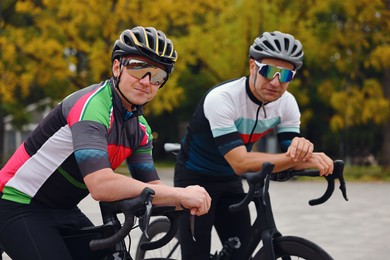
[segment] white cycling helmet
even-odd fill
[[[284,60],[293,64],[297,71],[302,65],[303,55],[304,55],[301,42],[295,39],[292,35],[283,33],[278,31],[273,32],[265,32],[260,36],[255,39],[252,45],[249,50],[250,57],[256,60],[261,60],[265,58],[274,58]]]

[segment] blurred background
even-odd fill
[[[154,131],[154,154],[157,161],[168,159],[162,148],[165,142],[179,142],[185,132],[186,125],[198,102],[208,89],[223,81],[247,75],[249,71],[248,60],[248,50],[254,39],[263,32],[278,30],[293,35],[302,42],[304,49],[304,64],[289,88],[299,103],[302,114],[302,134],[314,143],[317,151],[323,151],[336,159],[344,159],[361,178],[390,179],[390,0],[275,0],[271,1],[257,0],[156,0],[152,1],[100,0],[0,0],[0,162],[4,163],[12,154],[16,148],[53,106],[72,92],[111,77],[111,64],[110,57],[113,44],[123,30],[139,25],[156,27],[172,39],[179,55],[175,70],[167,84],[160,90],[155,100],[146,105],[147,120]],[[274,134],[270,133],[256,148],[273,152],[277,151]],[[369,169],[370,176],[357,169]]]

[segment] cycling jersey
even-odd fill
[[[300,113],[298,105],[293,95],[286,91],[280,98],[275,101],[265,104],[257,100],[250,90],[249,86],[248,77],[243,77],[231,81],[225,82],[211,89],[203,98],[199,104],[188,127],[186,135],[182,141],[182,148],[179,154],[179,163],[184,165],[189,170],[203,174],[219,176],[232,176],[236,174],[223,156],[232,149],[242,145],[246,146],[248,151],[252,150],[253,144],[273,129],[275,129],[279,137],[285,134],[285,138],[280,138],[282,148],[284,149],[289,146],[293,137],[299,135],[300,127]]]
[[[89,193],[82,179],[88,174],[104,168],[111,168],[115,170],[126,158],[133,177],[145,182],[158,179],[152,159],[152,139],[151,130],[142,114],[143,112],[142,106],[138,106],[134,111],[128,112],[122,104],[121,100],[113,85],[112,80],[108,80],[99,84],[92,85],[76,92],[66,98],[52,110],[17,150],[0,172],[0,193],[3,199],[26,204],[36,201],[48,206],[56,208],[71,208],[78,204]]]

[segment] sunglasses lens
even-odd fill
[[[275,68],[269,65],[264,65],[260,68],[259,73],[259,74],[266,78],[270,80],[271,79],[273,78],[276,72],[272,69]]]
[[[279,81],[283,83],[284,83],[288,82],[292,80],[294,76],[294,71],[269,65],[264,64],[260,64],[259,74],[266,78],[270,80],[274,78],[276,74],[279,74]]]
[[[143,61],[134,59],[128,59],[130,60],[125,60],[122,64],[126,67],[128,74],[135,78],[140,79],[144,78],[145,76],[149,76],[150,78],[150,83],[154,85],[162,85],[166,80],[168,75],[167,72],[160,68]]]
[[[280,82],[284,83],[287,82],[291,81],[292,80],[294,75],[292,71],[290,70],[284,69],[280,72],[280,76],[279,78]]]

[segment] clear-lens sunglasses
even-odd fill
[[[151,77],[150,78],[150,83],[153,85],[157,85],[155,86],[162,85],[167,80],[168,74],[166,71],[156,66],[141,60],[132,58],[130,59],[126,59],[121,62],[124,67],[125,67],[128,74],[133,77],[138,79],[142,79],[147,76]]]

